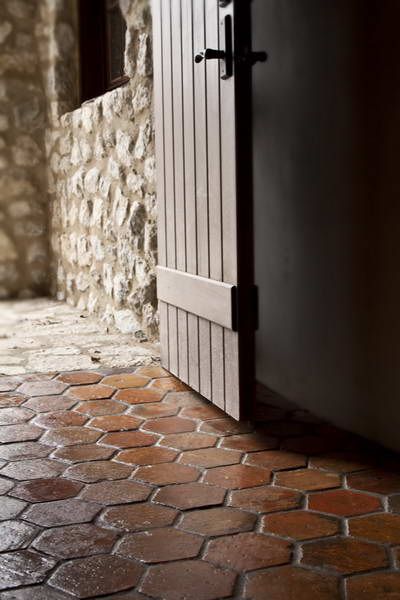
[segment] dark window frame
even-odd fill
[[[111,78],[111,43],[110,20],[109,14],[118,7],[118,0],[79,0],[78,6],[79,12],[80,82],[80,97],[81,103],[97,97],[128,82],[130,78],[122,73],[118,77]]]

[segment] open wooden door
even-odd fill
[[[153,0],[153,37],[159,229],[159,263],[157,274],[160,322],[161,359],[164,367],[236,419],[243,418],[251,407],[254,383],[254,334],[256,315],[253,276],[252,171],[251,150],[251,71],[250,0]]]

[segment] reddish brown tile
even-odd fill
[[[101,444],[104,444],[112,446],[116,448],[128,448],[150,446],[157,442],[160,436],[140,431],[135,431],[131,432],[121,432],[110,433],[104,436],[101,440]]]
[[[400,490],[400,473],[399,473],[377,469],[370,469],[372,470],[365,471],[347,476],[348,486],[353,489],[369,491],[374,493],[383,494],[389,494],[397,492]]]
[[[347,596],[348,600],[376,600],[380,599],[384,600],[397,600],[400,596],[400,573],[379,572],[350,578],[347,581]]]
[[[238,490],[232,492],[229,502],[230,506],[241,508],[262,513],[267,513],[292,509],[299,507],[303,496],[297,492],[277,487],[264,486],[251,489]]]
[[[142,375],[151,378],[156,378],[169,377],[172,375],[167,371],[159,366],[146,366],[138,368],[135,372],[138,375]]]
[[[271,473],[268,470],[256,467],[252,467],[239,464],[241,465],[235,465],[223,467],[219,467],[208,470],[204,479],[206,483],[214,484],[223,487],[234,489],[248,488],[262,485],[269,482]]]
[[[178,392],[181,391],[185,391],[189,389],[185,384],[174,377],[162,377],[164,378],[156,379],[152,382],[151,387],[165,391],[174,391]]]
[[[130,531],[137,531],[144,530],[172,525],[177,515],[177,511],[168,507],[147,503],[137,504],[111,508],[106,510],[100,518],[103,523],[121,530]]]
[[[305,491],[320,490],[339,487],[341,483],[339,475],[312,469],[300,469],[300,470],[284,472],[279,472],[276,477],[276,483],[279,485]]]
[[[379,499],[364,493],[355,492],[351,490],[336,490],[334,491],[324,492],[313,494],[309,496],[309,507],[310,509],[333,514],[340,516],[349,516],[358,515],[381,510],[382,506]]]
[[[82,445],[70,446],[58,448],[53,455],[56,458],[68,463],[87,462],[107,459],[114,453],[115,449],[95,444],[84,444]]]
[[[0,521],[12,519],[19,515],[26,506],[26,503],[16,499],[4,496],[0,500]]]
[[[203,542],[201,537],[183,532],[170,527],[163,528],[142,532],[135,533],[124,537],[116,552],[125,557],[149,563],[166,562],[183,559],[197,557]]]
[[[20,405],[27,399],[26,396],[21,395],[17,395],[2,394],[0,393],[0,408],[18,406]]]
[[[34,424],[44,428],[58,428],[68,426],[81,426],[89,419],[85,416],[72,411],[68,412],[56,411],[58,412],[53,412],[41,414],[34,420]]]
[[[221,447],[233,449],[245,452],[261,451],[276,448],[278,444],[276,438],[272,438],[260,433],[255,432],[253,433],[233,435],[222,439]]]
[[[114,480],[123,479],[129,477],[132,472],[132,468],[125,465],[110,461],[96,461],[77,464],[68,467],[64,474],[64,477],[89,483],[104,480]]]
[[[195,423],[189,419],[184,419],[180,417],[163,417],[165,418],[154,419],[146,421],[143,426],[143,429],[153,432],[162,434],[181,433],[185,432],[194,431],[196,427]]]
[[[26,408],[22,407],[11,407],[9,408],[0,408],[0,426],[5,425],[12,425],[25,422],[31,419],[35,415],[32,411]]]
[[[337,453],[332,453],[322,456],[311,458],[310,465],[314,467],[328,470],[334,472],[344,473],[358,471],[366,469],[371,466],[372,460],[368,455],[363,455],[359,453],[341,452],[335,452]]]
[[[13,391],[19,386],[22,381],[23,380],[19,377],[0,377],[0,392],[6,392]]]
[[[55,589],[43,584],[39,585],[31,586],[12,590],[11,591],[3,592],[2,596],[2,600],[71,600],[71,596],[67,595],[60,591],[56,591]],[[104,597],[102,600],[106,600]],[[117,600],[114,597],[113,600]],[[139,598],[134,600],[140,600]]]
[[[214,405],[208,403],[201,406],[187,407],[182,409],[181,416],[184,417],[204,421],[219,418],[225,417],[225,413]]]
[[[121,452],[117,455],[116,460],[127,464],[136,465],[150,465],[169,462],[173,461],[177,457],[177,452],[170,449],[159,447],[146,447],[144,448],[140,448],[125,450]]]
[[[273,450],[268,450],[270,451],[253,452],[248,455],[245,460],[245,464],[256,466],[264,467],[274,471],[304,467],[306,464],[306,457],[302,455],[285,451]]]
[[[44,444],[55,446],[71,446],[79,444],[91,444],[97,441],[102,435],[100,431],[95,430],[82,427],[64,427],[47,431],[43,436],[41,440]]]
[[[177,449],[184,450],[207,448],[215,445],[218,439],[216,436],[194,432],[186,433],[167,435],[163,437],[160,443],[161,445]]]
[[[10,588],[42,582],[57,562],[54,559],[40,555],[30,550],[20,550],[12,552],[0,554],[0,590]]]
[[[128,404],[136,404],[149,403],[160,402],[165,394],[162,390],[149,388],[147,388],[142,390],[138,389],[127,389],[118,391],[115,397],[118,400],[124,402]]]
[[[106,432],[117,431],[122,431],[133,430],[138,428],[142,422],[142,420],[128,415],[113,415],[107,416],[97,417],[91,420],[89,426],[99,429]]]
[[[123,480],[118,481],[105,481],[86,486],[81,495],[81,499],[97,502],[104,505],[122,504],[126,503],[141,502],[147,499],[153,488],[133,481]]]
[[[163,598],[163,600],[175,600],[189,598],[193,595],[193,591],[196,590],[196,600],[213,600],[225,598],[232,595],[236,575],[230,571],[220,569],[200,560],[186,560],[163,565],[152,566],[147,572],[139,589],[144,593],[156,598]]]
[[[112,375],[108,376],[103,379],[102,383],[119,389],[132,388],[136,388],[145,387],[149,383],[150,379],[142,375],[121,373],[123,374]]]
[[[291,548],[289,542],[272,537],[256,533],[249,532],[229,536],[225,536],[210,541],[205,554],[205,560],[220,566],[233,569],[237,571],[246,571],[274,566],[284,564],[290,562],[291,552]]]
[[[326,438],[322,436],[314,435],[306,435],[308,436],[292,437],[283,441],[281,448],[285,450],[309,455],[310,456],[327,452],[341,447],[340,441],[334,438]]]
[[[387,567],[388,563],[386,552],[384,547],[353,539],[352,538],[331,538],[320,541],[311,542],[303,546],[303,555],[301,561],[303,564],[320,568],[329,569],[342,574],[347,574]]]
[[[194,481],[198,479],[200,473],[196,468],[174,463],[165,463],[165,464],[145,466],[138,468],[134,475],[135,479],[142,480],[149,483],[162,486],[175,483],[186,483]]]
[[[61,381],[70,385],[79,385],[96,384],[102,379],[102,375],[98,373],[92,372],[73,372],[69,373],[65,373],[58,376],[57,379]]]
[[[111,397],[115,391],[113,387],[107,386],[100,384],[93,384],[95,385],[80,386],[74,387],[70,389],[69,394],[80,400],[90,400],[107,399]]]
[[[292,538],[298,540],[304,540],[335,535],[339,533],[339,521],[331,517],[317,514],[303,510],[301,511],[291,511],[284,513],[267,515],[262,518],[261,531],[265,533],[272,533],[276,535]]]
[[[164,402],[172,406],[180,408],[204,406],[206,400],[197,393],[192,390],[190,391],[170,392],[164,397]]]
[[[92,520],[96,514],[100,511],[101,507],[97,504],[82,501],[78,499],[68,499],[59,501],[39,503],[32,505],[24,514],[24,519],[30,522],[47,527],[88,522]]]
[[[48,529],[41,534],[33,543],[34,548],[49,555],[60,558],[71,558],[108,553],[110,552],[117,538],[117,534],[109,530],[104,529],[91,524],[81,524],[77,525],[72,525]]]
[[[253,529],[256,520],[256,516],[250,513],[243,511],[225,507],[212,508],[197,510],[186,513],[179,525],[180,529],[207,536],[216,536],[237,533]]]
[[[62,473],[65,469],[65,465],[55,460],[43,458],[44,459],[36,459],[16,461],[8,464],[0,470],[0,474],[18,480],[24,480],[44,478],[52,478]]]
[[[60,500],[75,497],[83,487],[83,485],[79,483],[57,478],[52,479],[38,479],[21,483],[15,486],[11,493],[11,495],[30,502],[39,502]]]
[[[24,424],[13,425],[3,426],[0,427],[0,444],[5,444],[13,442],[20,442],[25,441],[36,440],[43,434],[43,429],[31,424],[24,423]]]
[[[15,520],[9,520],[0,523],[0,552],[15,550],[28,546],[33,539],[38,534],[38,529],[34,526],[24,522]],[[1,572],[0,577],[1,579]]]
[[[340,600],[341,596],[338,579],[333,576],[293,566],[285,566],[265,571],[252,573],[247,576],[245,587],[245,597],[254,600],[266,600],[266,590],[268,590],[268,600],[308,600],[313,597],[316,600]]]
[[[231,465],[240,462],[242,455],[240,452],[231,450],[226,450],[219,448],[209,448],[205,449],[202,449],[183,452],[178,461],[184,464],[211,468],[211,467]]]
[[[90,416],[94,417],[99,416],[121,414],[126,410],[126,406],[114,400],[101,399],[103,400],[98,400],[88,401],[80,403],[75,409],[78,412]]]
[[[225,489],[210,485],[194,482],[196,483],[190,483],[175,485],[171,485],[164,487],[158,491],[154,498],[154,501],[184,510],[222,504],[226,493]]]
[[[58,567],[54,574],[50,578],[49,583],[54,586],[79,598],[92,598],[121,591],[136,586],[143,572],[143,567],[131,561],[112,555],[101,555],[88,557],[67,562]]]
[[[392,544],[400,544],[400,515],[388,514],[377,514],[355,518],[349,520],[349,531],[350,535],[360,538],[363,538],[374,542]]]
[[[17,389],[19,393],[31,396],[44,396],[61,394],[67,389],[68,385],[60,381],[52,380],[48,381],[45,380],[41,381],[26,382],[24,383]]]
[[[243,422],[239,422],[229,417],[210,420],[203,423],[200,427],[200,431],[214,434],[224,436],[235,434],[247,433],[253,431],[253,426],[251,423]]]
[[[174,416],[178,413],[178,408],[164,403],[155,403],[151,404],[134,405],[130,410],[129,414],[145,419],[149,419],[160,417],[165,417]]]
[[[400,513],[400,494],[396,494],[388,498],[389,511],[396,513]]]
[[[48,446],[35,442],[23,442],[19,443],[5,444],[0,447],[0,459],[12,461],[36,458],[43,458],[50,454],[51,450]]]
[[[54,411],[61,410],[67,410],[77,403],[79,401],[77,399],[67,395],[61,396],[44,396],[36,398],[32,398],[25,402],[24,406],[36,412],[37,413]]]

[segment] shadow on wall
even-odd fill
[[[323,3],[313,0],[304,4],[293,0],[257,0],[254,4],[254,46],[267,49],[270,57],[268,66],[255,70],[255,177],[256,203],[256,270],[260,290],[261,326],[258,334],[257,371],[258,379],[280,394],[342,426],[399,449],[400,412],[397,399],[400,393],[400,317],[398,309],[400,297],[399,254],[398,151],[400,127],[400,77],[397,66],[400,46],[395,24],[399,20],[400,6],[396,1],[358,0]]]

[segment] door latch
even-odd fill
[[[233,58],[232,35],[232,16],[227,14],[221,22],[221,25],[224,31],[222,37],[224,41],[224,49],[215,49],[207,48],[197,53],[194,59],[197,64],[202,62],[204,60],[211,60],[215,59],[223,61],[221,65],[221,79],[227,79],[233,75]]]

